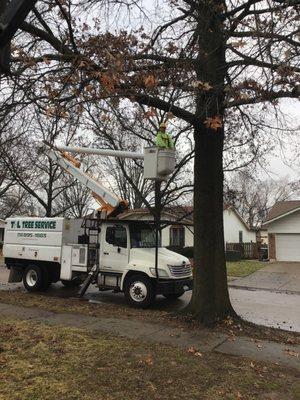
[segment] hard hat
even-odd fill
[[[161,123],[160,126],[160,128],[166,128],[167,126],[167,124],[165,123]]]

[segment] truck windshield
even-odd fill
[[[141,224],[136,224],[138,225],[133,225],[130,227],[131,247],[134,248],[152,248],[156,246],[155,231],[154,229],[153,229],[149,226]],[[160,236],[158,242],[160,247]]]

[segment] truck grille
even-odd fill
[[[169,266],[170,271],[173,276],[177,277],[181,277],[188,276],[192,274],[192,269],[190,264],[184,264],[186,263],[176,266]]]

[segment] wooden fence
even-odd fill
[[[226,243],[226,251],[234,250],[235,251],[239,251],[242,259],[258,259],[259,257],[259,244],[254,242],[248,242],[246,243]]]

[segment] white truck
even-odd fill
[[[99,266],[97,273],[91,276],[94,283],[102,290],[112,290],[116,292],[124,292],[127,302],[136,306],[145,308],[152,304],[156,294],[162,294],[166,297],[172,299],[178,298],[187,290],[192,289],[192,269],[188,259],[161,246],[158,250],[158,277],[156,276],[155,261],[155,233],[150,223],[134,220],[126,222],[118,219],[102,220],[89,218],[85,220],[86,229],[81,227],[81,221],[61,218],[8,218],[6,222],[4,245],[3,249],[6,265],[10,270],[9,282],[18,282],[22,280],[27,291],[37,291],[46,290],[52,282],[62,281],[65,286],[80,285],[86,278],[95,265]]]
[[[82,285],[79,294],[83,295],[90,283],[96,284],[100,290],[111,290],[124,293],[128,303],[144,308],[152,304],[157,293],[171,299],[179,298],[186,290],[192,289],[192,268],[188,259],[165,248],[158,247],[158,230],[151,221],[123,220],[116,217],[129,206],[127,202],[119,198],[104,187],[95,179],[81,170],[79,162],[65,152],[66,149],[77,152],[83,150],[79,148],[58,148],[45,143],[48,156],[76,179],[91,190],[92,194],[101,206],[95,217],[87,217],[82,221],[60,218],[8,218],[6,222],[3,251],[6,266],[10,269],[9,282],[23,282],[27,290],[32,291],[46,290],[52,282],[61,281],[65,286]],[[136,158],[145,158],[145,176],[149,179],[164,179],[175,167],[175,151],[161,150],[154,148],[147,148],[144,154],[105,150],[101,150],[101,154],[115,155]],[[100,149],[84,149],[84,152],[95,152],[99,155]]]

